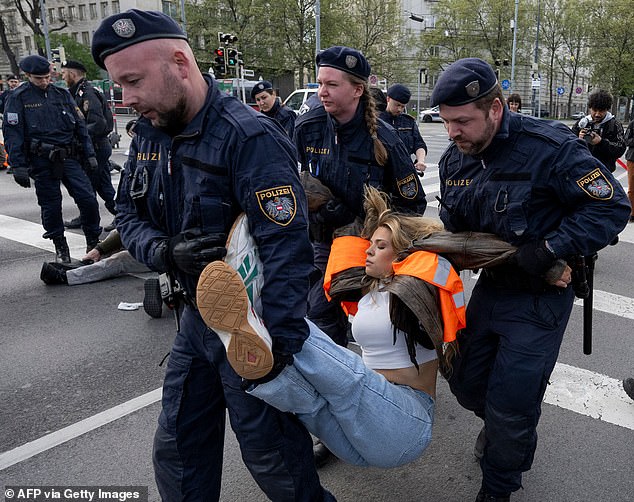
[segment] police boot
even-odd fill
[[[68,284],[66,274],[66,270],[63,264],[57,263],[50,263],[44,262],[40,274],[40,278],[45,284],[50,285]]]
[[[628,396],[632,399],[634,399],[634,378],[628,378],[623,381],[623,387]]]
[[[55,246],[56,254],[56,262],[61,263],[71,263],[70,253],[67,241],[63,235],[59,237],[55,237],[53,240]]]
[[[99,236],[91,237],[86,236],[86,252],[88,253],[98,245],[100,241],[99,240]]]
[[[510,495],[501,496],[497,496],[491,495],[486,492],[484,488],[481,488],[478,494],[475,502],[510,502]]]
[[[77,229],[81,228],[81,220],[80,216],[73,218],[72,220],[64,221],[64,227],[68,229]]]

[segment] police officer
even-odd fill
[[[0,114],[4,112],[5,103],[9,95],[13,90],[19,86],[20,82],[20,78],[16,75],[11,75],[7,80],[8,88],[1,93],[0,94]],[[0,169],[7,167],[6,173],[11,175],[12,171],[8,160],[8,156],[3,142],[0,146],[2,157],[2,165],[0,165]]]
[[[88,169],[87,173],[95,191],[105,203],[105,207],[112,215],[116,214],[114,198],[115,194],[111,179],[109,159],[112,153],[112,147],[108,137],[113,127],[113,117],[108,108],[108,104],[103,95],[92,86],[86,79],[86,68],[80,61],[68,60],[62,63],[62,77],[68,86],[77,106],[85,119],[87,129],[93,144],[98,165],[94,170]],[[81,224],[80,217],[64,223],[66,228],[79,228]],[[112,224],[104,229],[108,231],[112,230]]]
[[[314,283],[310,293],[308,317],[337,343],[343,346],[347,345],[348,320],[339,305],[327,301],[323,289],[323,277],[330,252],[334,229],[350,223],[357,217],[363,219],[364,186],[370,185],[390,194],[395,208],[406,211],[422,214],[426,206],[425,196],[405,146],[393,129],[379,119],[374,100],[371,96],[368,81],[371,67],[361,52],[349,47],[335,46],[320,52],[317,57],[320,106],[313,106],[299,117],[295,129],[295,137],[301,169],[313,175],[333,192],[334,198],[310,214],[310,228],[315,256],[315,264],[321,271],[322,277]],[[320,466],[330,458],[327,450],[319,441],[315,446],[315,460]]]
[[[558,259],[566,259],[578,254],[589,256],[610,243],[626,225],[630,210],[624,190],[611,174],[563,124],[555,121],[543,121],[511,112],[504,105],[502,90],[490,65],[476,57],[453,62],[439,79],[431,96],[432,106],[438,105],[452,143],[439,162],[442,200],[440,216],[448,230],[490,232],[519,248],[512,263],[483,271],[473,291],[467,310],[467,327],[459,337],[460,349],[454,361],[450,385],[460,404],[484,420],[483,453],[480,462],[483,478],[477,502],[509,501],[511,493],[521,488],[522,473],[531,468],[537,440],[536,429],[547,382],[555,364],[574,299],[570,266],[564,265],[557,273],[546,275]]]
[[[427,153],[427,147],[421,135],[416,119],[404,112],[406,106],[409,102],[411,97],[411,92],[404,84],[394,84],[387,90],[387,105],[385,111],[381,112],[380,118],[395,128],[399,136],[404,143],[409,153],[415,156],[414,166],[419,175],[423,175],[426,168],[425,160]]]
[[[4,90],[0,95],[0,113],[3,113],[6,100],[11,92],[19,86],[20,82],[20,78],[16,75],[12,75],[7,78],[8,89]]]
[[[310,435],[294,416],[280,412],[241,390],[244,383],[228,363],[225,348],[218,336],[204,324],[194,302],[197,280],[206,263],[224,257],[227,234],[239,213],[246,212],[251,232],[258,246],[266,284],[262,292],[263,318],[273,338],[274,368],[268,378],[275,377],[301,348],[309,332],[305,317],[310,274],[313,269],[312,251],[308,237],[305,195],[300,185],[293,143],[276,123],[220,91],[211,75],[202,75],[183,31],[173,19],[163,13],[132,9],[106,18],[93,35],[92,56],[124,89],[125,104],[140,112],[117,197],[117,226],[126,249],[138,260],[157,272],[168,272],[182,288],[183,311],[166,372],[159,425],[155,435],[153,458],[157,484],[163,500],[219,501],[220,495],[226,408],[247,468],[272,501],[327,501],[335,499],[321,487],[312,456]]]
[[[291,138],[293,137],[294,127],[296,116],[295,112],[281,103],[270,81],[260,81],[251,89],[251,97],[257,104],[261,112],[270,117],[277,120]]]
[[[92,145],[85,125],[70,94],[66,90],[50,84],[50,63],[41,56],[34,55],[25,57],[20,63],[20,67],[27,75],[29,81],[13,91],[5,106],[3,131],[16,182],[26,188],[30,188],[30,177],[34,180],[38,203],[41,207],[42,223],[45,230],[43,237],[53,240],[58,261],[70,264],[70,253],[64,234],[62,215],[62,197],[60,186],[61,181],[79,208],[88,251],[96,246],[101,232],[98,205],[90,183],[79,162],[80,157],[95,168],[97,163]]]

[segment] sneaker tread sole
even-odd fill
[[[226,349],[228,361],[237,374],[246,379],[253,380],[261,378],[271,371],[273,364],[273,358],[271,350],[267,343],[262,339],[248,321],[248,313],[250,306],[246,290],[240,277],[230,266],[223,262],[217,261],[209,264],[203,271],[198,282],[197,293],[197,301],[198,309],[204,322],[212,329],[226,332],[231,335]]]

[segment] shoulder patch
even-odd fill
[[[13,126],[18,124],[19,122],[19,117],[18,113],[8,112],[6,114],[6,120],[8,124]]]
[[[613,195],[613,187],[599,168],[597,168],[585,175],[577,181],[578,186],[588,195],[594,199],[605,200],[611,199]]]
[[[258,204],[262,212],[268,219],[281,226],[287,226],[295,217],[297,205],[296,197],[294,193],[291,185],[283,185],[255,192]]]
[[[397,180],[397,184],[399,192],[404,198],[409,199],[413,199],[417,196],[418,192],[419,182],[415,174],[411,174],[401,180]]]

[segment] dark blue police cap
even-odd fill
[[[83,72],[87,72],[86,68],[81,62],[73,60],[68,60],[64,62],[62,62],[61,67],[63,69],[67,68],[68,69],[75,69]]]
[[[409,89],[405,85],[401,84],[394,84],[389,88],[387,92],[387,96],[396,101],[403,104],[407,104],[411,97],[411,93]]]
[[[431,106],[443,104],[450,106],[459,106],[473,102],[490,93],[497,86],[497,79],[493,68],[486,62],[478,58],[464,58],[453,63],[442,73],[433,90],[431,97]]]
[[[135,44],[154,39],[180,39],[187,40],[187,37],[176,21],[169,16],[157,11],[144,11],[136,9],[132,9],[116,14],[104,19],[94,34],[91,50],[93,58],[101,68],[106,69],[104,59],[108,56]]]
[[[27,73],[38,76],[43,75],[48,75],[50,72],[50,62],[45,58],[41,56],[37,55],[31,55],[22,59],[19,64],[21,70]]]
[[[254,99],[256,95],[268,89],[272,89],[273,87],[271,82],[264,80],[263,81],[259,81],[256,85],[255,84],[251,91],[251,98]]]
[[[333,46],[318,53],[316,57],[316,63],[318,67],[330,67],[341,70],[348,73],[363,79],[367,80],[370,74],[371,69],[367,60],[360,51],[348,47],[340,46]]]

